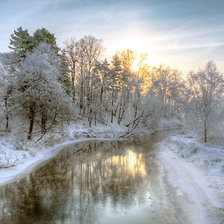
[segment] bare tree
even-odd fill
[[[199,124],[203,131],[203,136],[204,142],[207,142],[207,138],[209,129],[209,123],[211,120],[212,116],[212,112],[221,96],[222,92],[223,92],[224,82],[223,76],[218,72],[216,66],[213,61],[209,61],[206,65],[204,70],[201,70],[196,73],[191,72],[189,78],[190,85],[192,88],[192,96],[190,100],[191,104],[193,104],[193,113],[197,116]]]
[[[88,117],[90,126],[91,126],[93,111],[93,82],[94,84],[93,77],[94,69],[97,62],[100,58],[103,50],[102,41],[92,36],[84,36],[83,38],[79,40],[76,44],[76,48],[78,53],[79,61],[78,65],[80,74],[79,79],[79,88],[80,94],[79,92],[80,100],[80,111],[82,110],[83,114],[85,114],[85,110],[87,110]]]
[[[0,102],[0,106],[3,111],[5,115],[5,127],[6,131],[9,131],[9,118],[13,110],[12,95],[12,94],[14,87],[15,72],[18,70],[17,57],[15,57],[15,54],[11,53],[5,53],[0,55],[0,62],[1,66],[0,71],[0,85],[1,91]]]
[[[72,87],[73,100],[75,100],[76,91],[75,89],[76,81],[76,76],[78,72],[77,71],[77,65],[79,61],[79,54],[78,50],[76,46],[77,46],[74,38],[69,39],[71,40],[67,40],[63,43],[65,44],[65,49],[64,49],[66,60],[68,64],[68,72],[71,79]]]

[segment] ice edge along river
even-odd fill
[[[61,143],[49,148],[42,150],[36,153],[35,157],[29,157],[25,159],[20,162],[15,166],[8,168],[1,168],[0,171],[0,186],[4,185],[11,182],[15,181],[27,175],[32,172],[52,158],[56,156],[64,147],[69,145],[71,144],[84,142],[96,140],[101,141],[103,141],[124,140],[125,139],[111,138],[81,138],[79,139],[71,140]]]

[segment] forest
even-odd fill
[[[202,68],[185,75],[177,69],[165,66],[153,67],[147,63],[147,54],[127,49],[118,50],[111,59],[105,58],[105,48],[102,40],[89,35],[77,40],[73,37],[64,41],[64,45],[61,49],[57,45],[55,35],[45,28],[37,29],[32,35],[25,29],[20,27],[13,32],[10,38],[9,52],[0,54],[0,126],[1,132],[8,132],[15,131],[19,135],[26,134],[26,139],[31,140],[34,136],[38,136],[38,140],[48,132],[56,128],[60,128],[82,120],[86,120],[90,128],[101,124],[105,125],[114,124],[128,128],[125,135],[130,135],[134,130],[143,127],[156,131],[160,120],[178,119],[188,131],[192,131],[204,142],[214,141],[218,138],[224,115],[223,94],[223,87],[224,81],[223,76],[217,69],[214,61],[208,61]]]

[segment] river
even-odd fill
[[[65,224],[69,223],[82,224],[153,224],[161,223],[172,224],[179,223],[176,217],[177,210],[173,202],[172,192],[164,177],[164,169],[156,157],[160,149],[155,144],[164,138],[166,134],[155,134],[143,140],[136,140],[131,142],[125,141],[95,141],[73,144],[65,147],[57,156],[30,173],[26,177],[0,187],[0,224],[24,224],[28,223],[37,224]]]

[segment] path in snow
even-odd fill
[[[192,163],[188,162],[184,159],[180,157],[162,144],[160,144],[161,152],[159,158],[163,165],[165,169],[166,175],[166,180],[173,190],[174,196],[173,200],[178,212],[176,214],[182,224],[184,220],[188,220],[183,223],[196,224],[217,224],[224,223],[222,220],[224,220],[223,204],[217,199],[217,192],[214,191],[214,189],[209,188],[210,180],[204,171],[198,168]],[[181,219],[184,215],[185,219]]]

